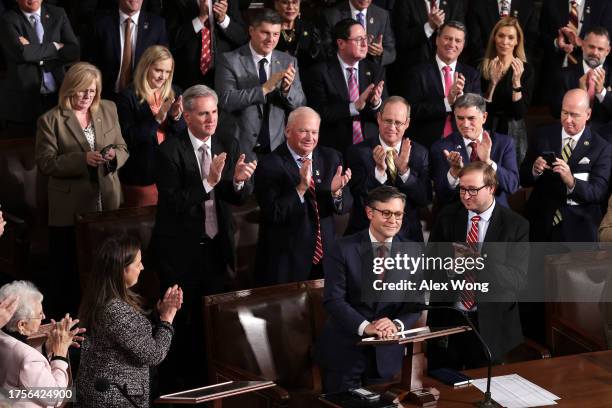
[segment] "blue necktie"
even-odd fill
[[[269,120],[269,104],[267,102],[263,104],[263,110],[262,121],[257,141],[257,148],[260,153],[270,153],[270,143]],[[265,66],[268,62],[266,58],[264,58],[259,61],[259,68],[258,72],[260,83],[262,85],[268,80],[267,75],[265,70]]]
[[[58,89],[54,78],[51,72],[45,72],[43,68],[43,75],[41,87],[41,93],[45,94],[54,92]],[[31,14],[30,18],[36,33],[40,45],[43,43],[44,33],[44,29],[42,25],[40,20],[40,16],[36,14]]]
[[[360,13],[357,13],[357,20],[365,29],[365,25],[364,14],[362,12],[358,12]]]

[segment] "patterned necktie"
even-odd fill
[[[472,162],[481,161],[478,155],[477,150],[477,143],[473,141],[469,143],[469,145],[471,149],[470,158],[470,162]]]
[[[579,30],[578,32],[579,22],[579,16],[578,5],[575,0],[571,0],[570,3],[569,20],[568,25],[578,36]],[[567,56],[568,63],[575,64],[577,63],[577,59],[572,53],[568,53]]]
[[[312,263],[316,265],[320,262],[323,256],[323,252],[321,230],[320,219],[318,205],[316,198],[316,194],[314,177],[311,176],[309,185],[308,192],[311,196],[314,213],[316,227],[315,248],[314,253],[312,259]],[[298,160],[303,165],[310,159],[303,157]]]
[[[365,29],[365,20],[363,12],[358,12],[357,15],[357,20]]]
[[[500,16],[501,18],[506,17],[510,14],[510,8],[508,2],[508,0],[501,0]]]
[[[218,234],[218,226],[214,198],[214,189],[209,194],[209,199],[203,202],[202,205],[205,214],[204,225],[205,232],[208,237],[212,239]],[[203,181],[207,178],[209,174],[211,162],[211,156],[207,145],[203,144],[199,149],[201,156],[200,164],[201,168],[201,174]]]
[[[596,92],[595,87],[594,70],[592,69],[588,71],[587,78],[587,92],[589,97],[590,105],[593,106],[594,101]]]
[[[571,157],[574,147],[575,142],[571,137],[567,137],[564,142],[564,146],[561,153],[562,159],[567,163]],[[563,218],[560,209],[557,209],[553,217],[553,221],[552,225],[555,226],[561,222]]]
[[[451,73],[451,66],[443,66],[442,70],[444,74],[444,79],[445,89],[444,91],[445,97],[448,97],[453,84],[453,81]],[[453,131],[452,124],[451,113],[448,113],[445,122],[443,132],[443,137],[448,137]]]
[[[394,158],[393,154],[394,150],[393,148],[389,148],[386,152],[386,155],[385,160],[390,177],[393,183],[395,183],[397,175],[397,169],[395,165]]]
[[[201,32],[201,43],[200,70],[202,75],[206,75],[212,66],[212,62],[211,31],[209,27],[210,25],[208,19],[204,23]]]
[[[131,80],[132,70],[132,24],[133,22],[131,18],[126,18],[125,23],[124,43],[119,80],[119,92],[123,91],[127,87]]]
[[[263,104],[262,108],[263,112],[261,125],[260,130],[257,141],[258,146],[261,153],[266,153],[270,151],[270,143],[269,120],[269,105],[266,97],[266,103]],[[267,80],[267,74],[265,68],[268,61],[266,58],[262,58],[259,62],[258,71],[259,81],[262,86]]]
[[[359,97],[359,88],[358,86],[354,68],[346,68],[348,72],[348,82],[349,96],[350,102],[355,102]],[[354,116],[352,120],[353,138],[353,144],[357,144],[364,140],[361,124],[359,116]]]
[[[41,93],[45,94],[55,92],[57,89],[57,85],[53,76],[51,72],[47,72],[43,70],[43,74],[41,86]],[[43,44],[44,34],[44,28],[40,20],[40,16],[37,14],[31,14],[30,19],[31,23],[35,30],[39,44]]]
[[[376,251],[378,259],[379,258],[380,258],[384,259],[388,257],[388,253],[389,251],[386,245],[384,244],[380,244],[377,249]],[[383,264],[383,270],[381,274],[379,274],[379,279],[384,282],[385,275],[387,271],[385,267],[384,266],[384,261]]]
[[[478,244],[479,240],[478,233],[479,235],[479,222],[482,216],[476,215],[471,218],[471,226],[466,238],[466,243],[473,248],[477,249]],[[471,290],[464,289],[460,294],[460,299],[461,303],[466,310],[470,310],[474,307],[476,299],[475,296],[475,292]],[[473,284],[475,282],[475,278],[473,270],[469,269],[471,270],[466,271],[464,277],[466,284],[469,283]]]

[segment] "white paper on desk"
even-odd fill
[[[529,381],[517,374],[492,377],[491,390],[492,398],[501,405],[508,408],[513,408],[534,407],[552,405],[556,405],[555,400],[561,399],[560,397]],[[487,380],[486,378],[472,380],[472,384],[481,391],[485,393]]]

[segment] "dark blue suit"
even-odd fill
[[[364,230],[356,234],[338,239],[334,244],[324,263],[325,280],[324,299],[324,307],[329,315],[316,345],[316,359],[323,369],[324,391],[329,392],[343,390],[361,385],[359,379],[364,372],[372,352],[375,354],[376,369],[380,377],[389,378],[398,373],[401,369],[404,352],[404,346],[395,345],[377,346],[373,350],[369,347],[357,346],[356,343],[361,340],[357,330],[364,320],[371,322],[384,317],[401,320],[406,330],[413,327],[419,317],[418,313],[411,312],[411,302],[368,302],[363,300],[362,278],[372,273],[372,264],[373,252],[368,230]],[[344,379],[339,381],[331,379],[339,376]],[[395,237],[394,244],[400,241]]]
[[[113,99],[115,86],[120,70],[122,56],[121,51],[119,19],[119,11],[117,10],[98,18],[95,22],[87,48],[86,58],[100,69],[102,74],[103,90],[103,96]],[[143,52],[152,45],[159,45],[168,46],[168,41],[164,19],[144,11],[141,11],[138,19],[136,45],[132,62],[134,71]]]
[[[443,205],[459,200],[458,188],[452,189],[447,180],[447,175],[449,168],[448,162],[442,150],[461,152],[464,164],[470,163],[469,156],[462,137],[457,131],[446,138],[440,139],[433,145],[430,152],[432,172],[432,179],[434,183],[434,189],[438,202]],[[508,208],[508,196],[519,189],[519,174],[517,166],[514,141],[507,135],[496,133],[490,133],[492,141],[491,158],[497,165],[497,176],[499,183],[496,193],[496,202]]]
[[[388,173],[385,185],[394,186],[407,196],[402,227],[398,234],[400,238],[423,243],[422,229],[419,218],[418,209],[427,206],[431,201],[431,184],[429,176],[429,153],[420,143],[412,142],[409,163],[410,175],[404,183],[398,175],[394,183]],[[349,148],[347,156],[347,166],[352,170],[352,177],[349,184],[354,201],[348,226],[346,232],[346,236],[367,228],[369,222],[365,214],[365,200],[369,191],[381,185],[375,176],[375,164],[372,154],[373,149],[381,143],[379,137],[374,137]]]
[[[528,218],[531,224],[531,241],[592,242],[597,241],[597,231],[602,218],[601,205],[607,198],[612,158],[612,147],[587,126],[570,156],[568,164],[576,180],[573,192],[569,194],[559,175],[550,171],[545,171],[541,176],[534,178],[532,172],[533,163],[537,157],[548,151],[555,152],[556,157],[561,158],[562,143],[561,124],[556,124],[538,130],[531,139],[526,157],[521,166],[521,184],[525,187],[533,187],[527,206]],[[553,229],[553,216],[558,208],[561,212],[563,220]],[[575,176],[582,173],[583,177],[588,173],[588,182]],[[567,205],[567,198],[575,201],[579,205]]]
[[[314,208],[311,194],[307,192],[302,203],[296,189],[300,181],[298,165],[291,154],[285,142],[260,161],[254,174],[256,199],[263,213],[259,233],[257,268],[257,279],[259,283],[268,285],[308,280],[312,271],[312,260],[316,242],[316,226]],[[338,209],[334,204],[331,192],[331,181],[342,161],[341,155],[333,149],[320,146],[313,151],[312,164],[319,215],[323,249],[323,260],[327,257],[329,247],[335,236],[334,213],[347,213],[352,205],[352,197],[347,185],[343,190],[342,206]]]
[[[430,63],[426,63],[415,66],[408,76],[407,83],[409,83],[405,97],[411,105],[411,125],[407,132],[407,136],[430,148],[434,142],[442,136],[447,115],[444,100],[444,89],[441,75],[435,60]],[[467,65],[457,62],[456,71],[464,75],[465,79],[464,93],[481,93],[481,82],[479,72]],[[454,127],[454,115],[452,118]]]

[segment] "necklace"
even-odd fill
[[[282,29],[281,32],[284,40],[288,43],[292,43],[295,39],[295,29]]]

